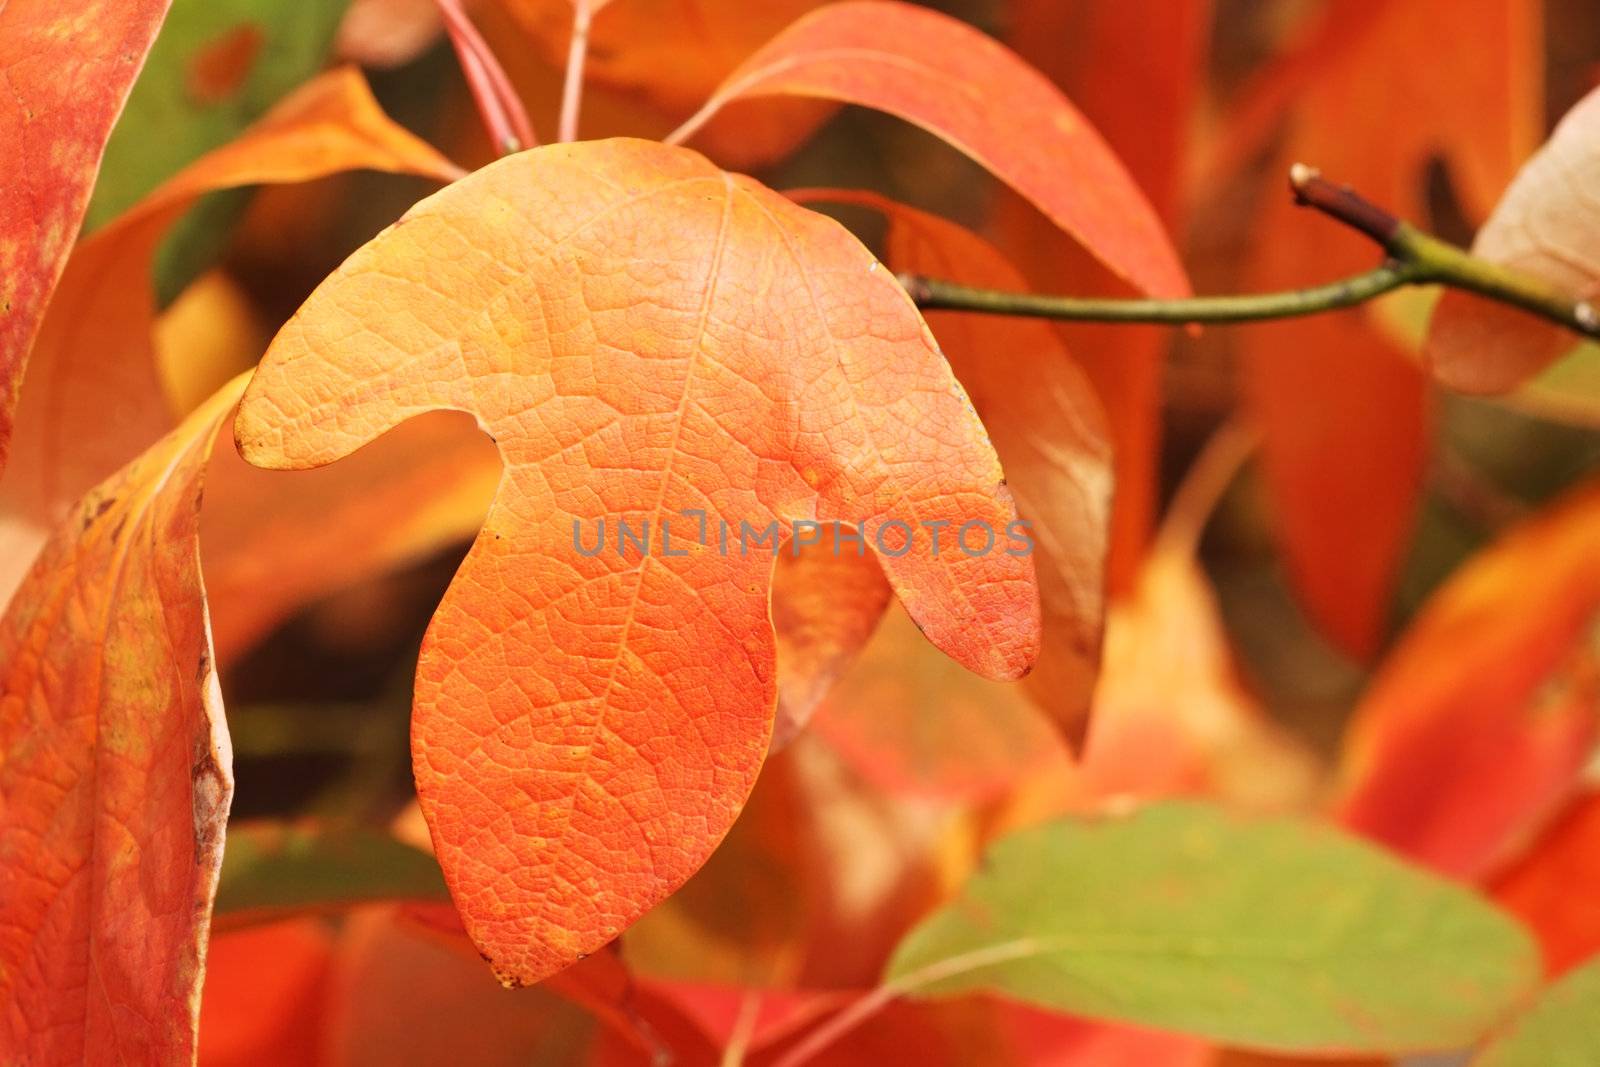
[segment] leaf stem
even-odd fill
[[[1305,315],[1356,305],[1415,281],[1414,275],[1401,264],[1390,262],[1365,273],[1316,287],[1270,293],[1166,299],[1082,298],[984,289],[917,275],[900,275],[900,281],[920,308],[931,310],[958,310],[1013,316],[1084,321],[1171,324],[1248,322]]]
[[[937,961],[887,982],[868,992],[811,1030],[774,1063],[772,1067],[799,1067],[901,997],[922,987],[981,968],[1028,957],[1039,951],[1039,944],[1035,938],[1022,938],[976,949]]]
[[[567,59],[558,129],[558,139],[562,142],[571,142],[577,139],[584,75],[593,10],[590,0],[573,0],[573,26]]]
[[[538,144],[531,122],[511,82],[486,42],[461,7],[461,0],[435,0],[484,124],[495,147],[504,156]]]
[[[1357,305],[1404,286],[1436,284],[1467,291],[1525,310],[1586,337],[1600,337],[1600,313],[1589,301],[1576,298],[1530,275],[1489,262],[1400,220],[1349,188],[1328,182],[1313,168],[1298,164],[1291,168],[1290,187],[1298,203],[1313,208],[1374,240],[1387,254],[1386,262],[1370,271],[1316,287],[1268,293],[1164,299],[1083,298],[982,289],[918,275],[900,275],[900,281],[921,309],[950,310],[1064,320],[1166,324],[1225,323],[1258,321],[1303,316]]]

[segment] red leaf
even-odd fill
[[[1344,652],[1370,658],[1382,644],[1393,586],[1413,528],[1430,435],[1425,380],[1412,358],[1365,323],[1358,311],[1253,326],[1239,333],[1245,394],[1263,434],[1263,467],[1290,581],[1312,621]],[[1293,53],[1283,61],[1292,77],[1267,76],[1261,91],[1281,105],[1294,100],[1280,150],[1268,168],[1276,182],[1296,160],[1315,165],[1403,218],[1426,220],[1425,171],[1442,154],[1469,209],[1480,209],[1513,172],[1534,139],[1539,113],[1539,18],[1534,0],[1493,0],[1465,6],[1450,0],[1330,6],[1320,54]],[[1319,283],[1376,266],[1377,258],[1368,240],[1308,215],[1278,189],[1267,189],[1243,288],[1269,290]],[[1409,58],[1434,49],[1440,25],[1453,27],[1449,78]],[[1277,88],[1284,83],[1304,88],[1292,97]]]
[[[876,108],[898,116],[944,138],[1013,187],[1115,272],[1153,295],[1178,296],[1189,292],[1186,277],[1155,212],[1101,137],[1051,83],[999,43],[952,17],[894,0],[855,0],[826,6],[791,25],[732,72],[704,108],[669,140],[683,140],[726,104],[742,98],[782,95],[822,98]]]
[[[1144,192],[1171,234],[1184,233],[1183,166],[1190,149],[1212,15],[1212,0],[1070,0],[1021,0],[1013,5],[1007,39],[1020,55],[1053,80],[1102,134]],[[1173,335],[1168,328],[1096,323],[1057,323],[1057,328],[1106,408],[1112,441],[1116,484],[1106,582],[1113,599],[1132,588],[1158,509],[1163,363]],[[1006,197],[997,202],[994,227],[1000,247],[1038,290],[1057,293],[1126,295],[1127,287],[1057,229],[1040,224],[1038,212],[1019,197]]]
[[[252,1067],[266,1063],[294,1064],[298,1067],[316,1067],[322,1063],[323,1015],[333,938],[320,919],[297,919],[221,934],[211,940],[206,961],[205,989],[201,1007],[199,1067]]]
[[[1589,487],[1516,529],[1468,563],[1433,596],[1376,677],[1356,713],[1346,746],[1341,794],[1334,811],[1345,824],[1450,875],[1478,877],[1552,813],[1572,789],[1600,731],[1600,674],[1590,636],[1600,615],[1600,564],[1593,548],[1600,533],[1600,488]]]
[[[1600,908],[1595,907],[1600,895],[1600,791],[1591,788],[1571,801],[1562,815],[1545,830],[1520,860],[1493,881],[1493,894],[1501,903],[1529,924],[1541,942],[1548,971],[1555,975],[1600,954]]]
[[[6,466],[14,430],[13,420],[23,373],[34,338],[81,223],[109,134],[168,8],[170,0],[123,0],[111,6],[82,0],[11,0],[0,8],[0,146],[9,174],[0,199],[0,471]]]

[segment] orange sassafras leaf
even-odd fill
[[[1600,534],[1600,487],[1590,486],[1519,527],[1468,563],[1432,597],[1383,667],[1356,712],[1344,755],[1343,780],[1335,811],[1341,822],[1448,874],[1479,877],[1552,813],[1573,788],[1600,728],[1600,670],[1591,638],[1600,610],[1600,560],[1594,549]]]
[[[1104,412],[1085,375],[1050,324],[1026,319],[982,317],[954,312],[935,312],[928,317],[951,365],[989,429],[1036,552],[1043,623],[1041,652],[1036,668],[1023,683],[1033,700],[1046,710],[1074,746],[1082,740],[1099,666],[1105,601],[1105,570],[1112,498],[1112,455]],[[1014,290],[1027,288],[1021,276],[993,247],[975,234],[936,216],[874,197],[868,201],[891,220],[886,243],[891,267],[978,286]],[[961,531],[954,531],[955,550],[962,551]]]
[[[380,109],[358,71],[345,69],[327,73],[295,92],[238,139],[204,156],[83,243],[73,254],[40,333],[17,417],[13,462],[0,481],[0,542],[6,545],[0,564],[0,598],[8,591],[8,563],[26,564],[32,548],[18,547],[28,532],[47,530],[82,493],[115,470],[172,425],[150,345],[155,313],[149,266],[164,233],[200,195],[217,189],[252,184],[303,181],[341,170],[365,168],[423,175],[449,182],[460,170],[391,120]]]
[[[193,1056],[205,943],[232,789],[231,755],[212,658],[198,555],[197,516],[202,473],[217,430],[243,389],[243,377],[225,387],[173,432],[85,497],[47,544],[0,624],[0,1004],[0,1063],[189,1062]]]
[[[673,136],[686,139],[723,106],[736,100],[773,95],[821,98],[881,109],[922,127],[951,143],[1005,181],[1114,271],[1152,295],[1179,296],[1189,292],[1186,276],[1154,210],[1099,134],[1057,89],[1000,43],[950,16],[895,0],[856,0],[828,5],[792,24],[730,74],[703,109]]]
[[[896,592],[933,641],[969,667],[1006,678],[1024,673],[1038,652],[1038,610],[1031,558],[1006,554],[932,558],[919,522],[980,520],[1003,532],[1016,514],[981,426],[905,292],[845,230],[743,177],[725,174],[694,153],[649,142],[619,140],[548,146],[501,160],[421,203],[326,280],[272,345],[235,424],[242,454],[257,465],[291,469],[334,462],[410,416],[440,407],[470,411],[497,442],[507,469],[485,525],[431,624],[417,672],[412,745],[418,789],[439,857],[469,932],[506,982],[535,982],[608,941],[691,875],[730,827],[769,746],[775,696],[774,641],[767,606],[772,554],[751,538],[803,521],[863,523]]]
[[[1474,254],[1540,278],[1578,298],[1600,296],[1600,258],[1591,251],[1600,235],[1600,209],[1591,193],[1600,177],[1600,89],[1587,94],[1562,120],[1544,147],[1523,167],[1477,235],[1473,245]],[[1498,393],[1514,388],[1575,345],[1576,339],[1563,328],[1527,314],[1456,291],[1447,291],[1434,311],[1424,352],[1431,370],[1447,387],[1473,393]]]
[[[0,470],[6,466],[14,429],[13,419],[28,354],[83,218],[107,139],[169,6],[170,0],[128,0],[109,6],[84,0],[17,0],[0,6],[0,114],[0,155],[6,160],[7,178],[0,190]]]

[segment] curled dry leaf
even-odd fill
[[[892,0],[854,0],[828,5],[793,24],[740,65],[674,137],[685,139],[726,104],[737,100],[776,95],[821,98],[875,108],[907,120],[948,141],[1005,181],[1115,272],[1151,295],[1172,297],[1188,294],[1188,280],[1155,212],[1106,143],[1057,88],[1001,44],[964,23],[935,11]]]
[[[1542,823],[1571,792],[1600,732],[1600,644],[1600,559],[1593,550],[1600,533],[1600,486],[1589,486],[1523,524],[1462,567],[1423,608],[1366,693],[1349,731],[1336,814],[1345,824],[1442,871],[1465,877],[1479,877]]]
[[[89,0],[15,0],[0,6],[0,79],[8,88],[0,99],[0,144],[8,145],[8,179],[0,201],[0,471],[6,466],[14,431],[13,420],[23,373],[36,334],[81,223],[109,135],[171,0],[127,0],[109,7]]]
[[[163,235],[201,193],[239,185],[301,181],[342,170],[362,168],[419,174],[449,182],[460,170],[385,116],[358,71],[344,69],[323,75],[295,92],[239,139],[202,157],[113,223],[96,232],[74,252],[38,338],[25,397],[17,413],[14,462],[0,482],[0,599],[21,575],[9,569],[26,565],[42,535],[83,492],[118,468],[172,425],[151,348],[155,309],[149,281],[150,262]]]
[[[231,754],[212,657],[198,554],[197,527],[201,478],[217,429],[244,389],[242,377],[221,390],[178,428],[85,497],[48,542],[0,626],[0,954],[0,1061],[13,1063],[188,1062],[193,1058],[206,937],[232,789]]]
[[[272,345],[235,424],[242,455],[259,466],[298,468],[334,462],[410,416],[441,407],[470,411],[498,444],[507,469],[484,527],[430,625],[418,669],[412,745],[419,792],[439,857],[470,935],[508,983],[535,982],[605,943],[690,876],[732,824],[769,746],[775,696],[774,641],[766,607],[772,555],[738,536],[799,521],[863,524],[897,593],[934,642],[971,667],[1004,678],[1024,673],[1038,652],[1038,611],[1031,559],[1009,554],[934,559],[905,538],[920,521],[982,521],[1003,532],[1016,517],[999,466],[976,417],[904,291],[845,230],[746,179],[721,172],[694,153],[639,140],[552,145],[503,159],[423,202],[326,280]],[[655,540],[624,543],[620,521]]]
[[[1472,253],[1493,263],[1518,269],[1577,297],[1600,297],[1600,258],[1591,249],[1600,236],[1600,207],[1592,193],[1600,179],[1600,90],[1592,91],[1568,112],[1544,146],[1523,167],[1474,239]],[[1576,340],[1566,329],[1512,308],[1456,291],[1447,291],[1435,309],[1424,351],[1431,370],[1447,387],[1471,393],[1499,393],[1516,387],[1575,346]]]

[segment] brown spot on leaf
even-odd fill
[[[199,49],[190,60],[185,81],[186,91],[193,100],[202,104],[219,104],[235,96],[245,83],[265,42],[264,31],[255,23],[244,23],[220,35]]]

